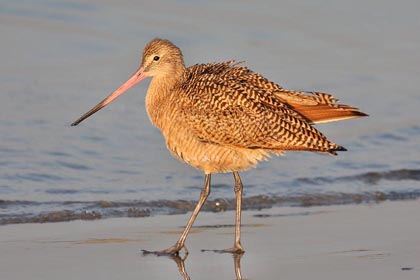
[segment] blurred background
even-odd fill
[[[326,1],[191,1],[118,1],[0,0],[0,33],[1,37],[0,70],[0,223],[26,222],[55,213],[62,213],[61,219],[84,218],[81,214],[98,213],[104,217],[129,215],[129,210],[142,214],[177,213],[177,206],[197,200],[203,183],[203,173],[171,157],[159,131],[150,124],[144,108],[144,101],[149,81],[141,83],[114,103],[77,127],[69,127],[71,123],[125,81],[139,67],[143,46],[154,37],[170,39],[183,51],[186,65],[235,59],[288,89],[329,92],[344,103],[359,108],[371,117],[317,126],[333,141],[349,149],[337,157],[308,153],[289,153],[260,164],[258,168],[242,173],[246,198],[263,198],[262,206],[270,199],[276,203],[294,204],[296,198],[329,197],[328,202],[322,199],[317,203],[338,203],[349,202],[342,197],[350,196],[350,203],[372,200],[412,198],[420,195],[420,96],[418,88],[420,57],[419,1]],[[233,198],[233,177],[229,174],[213,176],[212,198],[227,203]]]

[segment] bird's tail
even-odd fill
[[[342,105],[338,104],[339,100],[334,98],[332,95],[324,93],[314,92],[307,92],[289,91],[285,90],[277,93],[278,96],[286,102],[294,110],[303,116],[312,123],[317,124],[356,118],[369,115],[359,111],[359,109],[346,105]]]

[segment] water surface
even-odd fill
[[[336,157],[307,153],[290,153],[260,164],[258,168],[242,174],[248,208],[268,207],[279,204],[304,205],[376,201],[417,197],[420,191],[420,97],[417,86],[420,42],[418,12],[420,5],[414,1],[354,1],[350,2],[314,1],[285,2],[225,1],[163,1],[148,3],[125,1],[106,1],[86,3],[82,1],[5,1],[0,2],[0,29],[2,40],[0,72],[1,93],[0,114],[0,223],[86,219],[116,216],[141,216],[189,211],[197,198],[203,183],[203,174],[171,157],[158,130],[150,124],[144,109],[144,97],[149,81],[143,82],[117,101],[77,127],[69,127],[70,123],[125,81],[139,65],[142,47],[153,37],[169,38],[183,50],[186,64],[233,59],[246,60],[246,65],[289,89],[330,92],[347,104],[360,108],[371,117],[318,126],[328,137],[349,150]],[[220,211],[231,209],[233,194],[233,179],[229,173],[212,177],[214,185],[207,210]]]

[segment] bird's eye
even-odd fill
[[[153,60],[156,61],[157,61],[161,58],[158,56],[154,56]]]

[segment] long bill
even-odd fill
[[[83,115],[77,120],[71,124],[71,126],[75,126],[104,107],[109,104],[129,89],[144,79],[148,77],[147,76],[144,72],[144,71],[143,67],[140,67],[131,77],[116,90],[103,100]]]

